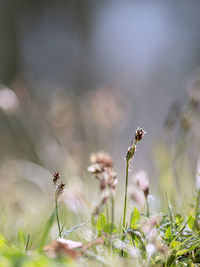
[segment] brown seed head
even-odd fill
[[[136,143],[140,141],[141,141],[141,140],[143,137],[145,133],[146,132],[142,129],[144,128],[140,128],[138,127],[135,134],[135,141]]]
[[[102,192],[105,188],[106,190],[107,182],[104,176],[102,176],[100,180],[99,178],[100,184],[100,189]],[[97,178],[98,178],[98,177],[97,176]]]
[[[109,174],[108,185],[109,187],[112,191],[114,193],[116,186],[118,182],[117,176],[116,172],[115,172],[111,169],[109,169],[108,174]]]
[[[149,187],[147,187],[143,190],[146,200],[149,194]]]
[[[60,183],[57,187],[56,192],[56,196],[57,198],[64,192],[65,188],[65,184],[64,183]]]
[[[55,172],[53,178],[53,183],[56,184],[60,177],[60,174],[57,172]]]

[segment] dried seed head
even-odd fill
[[[149,194],[149,187],[147,187],[143,190],[146,200]]]
[[[92,163],[92,165],[88,167],[88,171],[94,174],[94,177],[99,181],[99,185],[101,193],[101,200],[98,206],[96,206],[92,214],[94,216],[99,214],[104,206],[111,197],[113,197],[117,183],[117,176],[115,172],[114,172],[112,168],[113,166],[113,162],[111,158],[108,154],[101,152],[97,152],[99,153],[93,154],[91,155],[90,160]]]
[[[108,181],[108,185],[111,190],[112,193],[114,193],[116,186],[118,183],[117,175],[116,172],[115,172],[111,169],[109,169],[108,172],[109,177]]]
[[[102,192],[105,188],[106,189],[107,182],[104,176],[102,176],[100,180],[99,178],[100,184],[100,188]]]
[[[93,163],[97,163],[103,166],[104,167],[112,168],[113,166],[113,162],[111,157],[107,154],[103,152],[97,152],[99,153],[92,154],[90,158],[90,161]]]
[[[113,192],[114,190],[115,192],[115,189],[118,183],[118,179],[117,178],[113,179],[113,180],[109,182],[109,186]]]
[[[140,141],[141,141],[141,140],[143,137],[145,133],[146,132],[142,129],[144,128],[140,128],[138,127],[135,134],[135,141],[136,143]]]
[[[61,184],[58,184],[56,191],[56,196],[57,198],[64,192],[65,188],[65,184],[63,183],[59,183]]]
[[[55,172],[53,178],[53,183],[56,184],[60,177],[60,176],[59,172]]]
[[[87,171],[94,174],[101,173],[103,171],[103,167],[99,164],[95,163],[96,164],[91,164],[93,165],[89,166],[87,170],[89,170]]]

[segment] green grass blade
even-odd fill
[[[45,244],[46,240],[53,225],[54,220],[55,216],[55,208],[48,220],[45,227],[43,234],[41,239],[39,248],[42,249]]]

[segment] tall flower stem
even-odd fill
[[[61,234],[63,229],[61,229],[60,224],[58,212],[58,199],[61,194],[62,194],[65,189],[65,184],[61,182],[60,181],[60,174],[57,172],[55,172],[53,178],[54,187],[54,191],[55,195],[54,194],[55,200],[55,210],[57,222],[59,234],[60,239],[61,238]]]
[[[112,226],[111,231],[111,235],[113,231],[114,221],[114,196],[111,192],[111,221],[112,225],[111,228]]]
[[[58,201],[57,197],[55,197],[55,201],[56,215],[57,222],[59,234],[60,239],[61,237],[61,230],[59,218],[58,211]]]
[[[126,221],[126,216],[127,202],[127,198],[128,180],[128,176],[129,166],[130,162],[134,155],[136,150],[136,144],[141,141],[145,133],[146,132],[142,129],[144,128],[137,128],[136,132],[135,133],[135,143],[132,137],[130,148],[129,146],[126,156],[126,179],[125,190],[124,207],[123,227],[123,232],[124,232]]]
[[[127,196],[128,182],[128,176],[129,164],[129,160],[127,160],[126,165],[126,179],[125,190],[124,205],[124,209],[123,224],[123,229],[125,228],[126,218],[127,201]]]

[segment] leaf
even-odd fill
[[[0,248],[5,247],[3,246],[8,245],[8,243],[6,239],[0,234]]]
[[[25,244],[25,234],[23,230],[21,229],[23,228],[18,228],[18,239],[21,246],[22,248]]]
[[[116,232],[117,230],[117,229],[116,225],[112,224],[113,223],[109,223],[107,224],[103,227],[103,231],[107,233]]]
[[[188,252],[188,249],[181,249],[176,253],[178,255],[176,256],[180,256],[183,255]]]
[[[96,228],[97,226],[97,218],[96,220],[95,216],[91,216],[91,224],[93,228]]]
[[[168,240],[169,239],[172,233],[171,230],[171,226],[170,226],[166,229],[165,236]]]
[[[167,201],[169,212],[171,222],[171,226],[173,229],[173,220],[174,216],[173,213],[173,209],[169,200],[167,193],[166,194]]]
[[[184,220],[184,216],[183,218],[180,214],[176,214],[175,219],[176,222],[179,226]]]
[[[189,222],[188,220],[188,225],[191,230],[193,230],[194,225],[196,220],[195,216],[191,216]]]
[[[189,221],[190,221],[191,217],[189,217],[189,218],[186,222],[182,228],[174,237],[171,242],[176,240],[181,234],[184,230]]]
[[[134,230],[129,228],[127,232],[129,233],[127,234],[130,234],[134,243],[135,243],[136,247],[141,247],[144,251],[146,250],[145,245],[145,241],[141,232],[137,230]]]
[[[134,229],[138,228],[138,225],[137,224],[140,218],[140,214],[137,208],[135,207],[133,212],[131,213],[130,222],[130,226],[133,230]]]
[[[165,266],[174,266],[172,265],[175,261],[176,257],[176,255],[174,251],[173,250],[171,254],[168,258],[167,261],[167,265]]]
[[[170,246],[175,249],[179,248],[181,244],[181,242],[175,241],[175,240],[171,242]]]
[[[97,223],[97,228],[98,232],[101,232],[104,228],[104,227],[106,224],[106,216],[105,218],[104,214],[100,213],[102,214],[99,214],[99,217]]]

